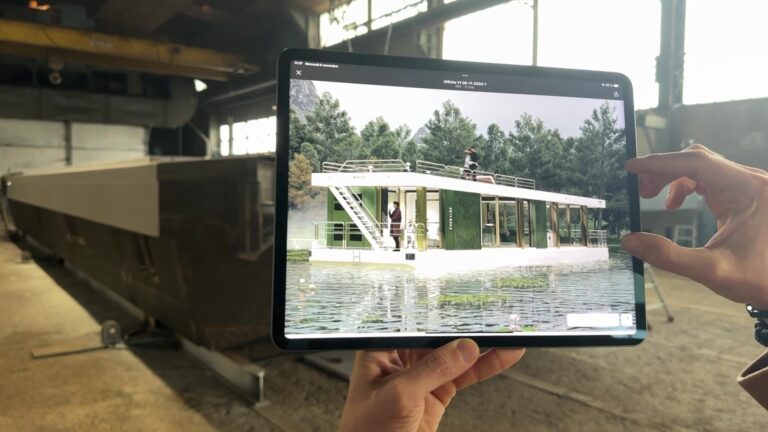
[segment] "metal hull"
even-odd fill
[[[57,189],[69,176],[65,170],[46,177],[34,174],[11,176],[5,202],[16,228],[68,263],[193,342],[213,350],[220,350],[265,337],[269,334],[272,279],[273,186],[274,162],[273,157],[245,157],[227,159],[162,162],[151,161],[128,168],[141,170],[151,177],[146,183],[156,183],[158,193],[145,196],[127,195],[131,201],[125,208],[146,213],[135,217],[147,219],[148,214],[156,212],[157,236],[120,227],[117,218],[126,219],[124,215],[105,216],[99,211],[82,211],[76,216],[61,211],[57,205],[45,206],[45,199],[29,198],[48,188]],[[107,184],[118,185],[110,194],[119,193],[119,175],[111,176],[108,167],[77,175],[96,179],[86,184],[105,190]],[[71,198],[79,202],[77,208],[98,207],[100,198],[95,191],[91,196],[80,194]],[[25,185],[25,197],[13,193],[14,187],[20,188]]]

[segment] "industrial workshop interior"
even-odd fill
[[[366,100],[362,121],[321,88],[291,85],[291,120],[308,131],[286,173],[276,166],[278,135],[278,57],[290,48],[542,67],[619,72],[632,80],[637,155],[677,152],[699,143],[732,162],[768,170],[768,3],[761,0],[131,0],[0,0],[0,411],[0,431],[294,431],[389,430],[373,419],[363,428],[340,428],[354,357],[354,351],[285,352],[274,345],[271,331],[275,226],[281,222],[275,183],[281,178],[310,175],[313,169],[334,162],[321,140],[353,137],[359,145],[386,146],[391,159],[404,159],[458,127],[478,146],[481,167],[526,135],[540,153],[526,163],[556,163],[557,155],[546,149],[550,142],[571,142],[528,115],[501,127],[473,121],[447,102],[415,122],[387,119],[377,100]],[[752,431],[768,424],[765,410],[736,379],[766,349],[755,339],[755,320],[745,309],[745,301],[732,301],[681,275],[645,264],[644,289],[648,334],[639,346],[530,348],[517,364],[456,394],[439,423],[440,431]],[[720,227],[702,194],[692,193],[672,212],[664,194],[639,199],[641,228],[687,248],[703,248]],[[595,225],[607,250],[620,254],[623,231],[612,225],[619,216],[608,206]],[[291,185],[286,196],[294,210],[318,193]],[[287,260],[310,259],[297,252]],[[311,284],[301,298],[316,294]],[[403,109],[416,101],[398,100]]]

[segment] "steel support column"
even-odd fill
[[[656,78],[659,85],[659,109],[665,114],[674,107],[682,103],[683,91],[685,36],[685,22],[686,0],[661,0],[662,7],[661,16],[661,35],[660,52],[657,62]]]
[[[538,63],[538,50],[539,28],[539,4],[538,0],[533,0],[533,30],[532,53],[532,65],[537,67]]]
[[[69,121],[64,121],[64,133],[65,155],[65,164],[70,167],[73,163],[73,151],[72,128],[72,123]]]

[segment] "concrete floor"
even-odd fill
[[[99,330],[98,322],[110,318],[127,324],[136,320],[56,263],[41,261],[22,262],[20,250],[0,233],[0,420],[0,431],[120,430],[251,431],[334,431],[344,398],[347,383],[309,367],[294,356],[278,356],[259,362],[266,370],[267,405],[254,410],[196,362],[180,351],[155,347],[103,351],[32,361],[29,352],[33,348],[67,341]],[[647,341],[639,347],[619,349],[531,349],[521,363],[500,376],[462,392],[452,404],[441,426],[443,431],[722,431],[753,430],[768,423],[768,415],[735,384],[735,375],[761,351],[751,337],[752,324],[741,306],[718,298],[696,284],[666,273],[656,275],[676,318],[674,323],[667,323],[649,289],[649,318],[653,328]]]

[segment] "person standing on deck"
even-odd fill
[[[400,251],[400,236],[402,216],[399,206],[398,200],[393,202],[394,207],[388,212],[390,220],[390,234],[393,239],[395,243],[395,247],[394,251]]]

